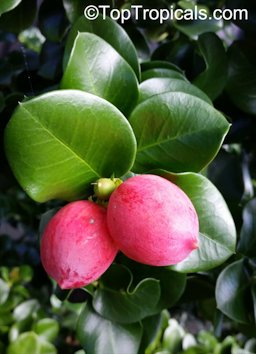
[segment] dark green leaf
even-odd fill
[[[90,184],[100,177],[120,176],[126,173],[132,166],[136,147],[135,139],[132,130],[124,116],[112,105],[106,101],[96,96],[76,90],[62,90],[48,93],[21,104],[12,117],[6,129],[5,140],[6,153],[10,164],[17,179],[26,192],[35,200],[41,202],[56,198],[71,200],[91,191]]]
[[[122,263],[126,265],[132,273],[135,284],[140,282],[146,278],[152,278],[158,280],[160,283],[161,291],[161,295],[158,303],[155,309],[155,313],[159,313],[162,309],[169,308],[179,300],[184,291],[186,284],[186,276],[170,269],[169,267],[154,267],[146,265],[141,264],[133,261],[123,256]],[[172,285],[175,284],[175,286]]]
[[[2,0],[0,4],[0,16],[4,13],[9,11],[15,8],[22,0]]]
[[[173,23],[176,29],[177,29],[181,32],[192,38],[203,33],[208,32],[216,32],[223,28],[223,24],[222,20],[216,20],[213,18],[208,18],[203,20],[199,19],[193,20],[188,20],[184,19],[184,21],[174,21]],[[211,17],[210,13],[208,17]],[[194,4],[199,5],[196,3],[192,3]]]
[[[77,89],[91,93],[103,98],[110,102],[120,109],[124,113],[128,114],[137,102],[138,94],[138,84],[137,79],[133,70],[114,48],[102,39],[94,34],[90,33],[79,33],[76,38],[68,63],[61,82],[61,88],[68,89]]]
[[[174,172],[195,171],[199,171],[209,163],[215,156],[218,151],[229,128],[229,124],[221,114],[211,106],[202,100],[194,96],[179,92],[168,92],[151,97],[137,106],[132,113],[130,118],[130,122],[137,139],[138,147],[136,159],[133,171],[137,173],[141,173],[146,172],[155,168],[163,168]]]
[[[173,71],[180,72],[178,73],[184,74],[183,70],[182,70],[176,65],[167,61],[161,60],[153,60],[149,61],[146,61],[141,63],[141,70],[144,71],[154,69],[169,69]]]
[[[137,354],[142,336],[142,330],[141,325],[137,323],[122,325],[105,319],[95,313],[89,304],[86,304],[78,320],[77,333],[78,338],[82,346],[86,352],[86,354],[120,354],[120,349],[123,354]]]
[[[228,94],[234,105],[243,111],[250,114],[256,114],[256,73],[255,58],[254,54],[255,52],[256,46],[250,42],[243,42],[239,41],[234,43],[228,50],[229,67],[228,72],[228,82],[226,88]]]
[[[64,69],[66,66],[76,38],[79,32],[88,32],[93,33],[103,39],[111,45],[123,58],[131,67],[134,70],[139,80],[140,76],[140,70],[137,56],[135,48],[132,42],[127,34],[123,28],[114,21],[108,17],[104,19],[100,14],[97,19],[91,21],[87,19],[83,16],[78,19],[72,27],[68,37],[64,55]]]
[[[245,323],[249,322],[250,301],[248,295],[250,294],[249,289],[249,283],[244,266],[242,259],[231,264],[224,269],[220,274],[217,281],[216,288],[216,299],[218,308],[226,315],[233,320],[238,322]]]
[[[64,10],[63,5],[61,0],[56,0],[53,2],[50,0],[44,0],[41,5],[38,16],[38,24],[39,28],[42,33],[49,41],[54,42],[60,42],[63,38],[66,33],[68,25],[69,24]]]
[[[168,78],[152,78],[141,83],[139,87],[139,97],[138,104],[147,99],[155,95],[164,93],[169,92],[183,92],[199,98],[203,100],[212,105],[212,103],[208,96],[202,91],[195,86],[187,82],[181,80]]]
[[[149,69],[142,72],[141,77],[141,81],[144,81],[153,78],[165,78],[178,79],[186,82],[187,80],[183,74],[176,70],[165,68],[151,68],[153,69]]]
[[[12,11],[4,13],[0,18],[0,29],[5,30],[3,31],[18,33],[32,25],[36,15],[37,5],[37,1],[35,0],[22,0],[17,7],[15,7]],[[1,0],[1,5],[3,1],[4,0]]]
[[[39,235],[39,240],[41,240],[41,238],[44,232],[45,227],[46,227],[50,220],[57,212],[60,208],[54,208],[47,211],[43,214],[41,216],[40,220],[38,233]]]
[[[203,91],[213,100],[220,95],[226,85],[227,77],[228,64],[225,49],[221,40],[213,33],[209,32],[201,35],[198,40],[198,45],[200,52],[203,57],[205,62],[206,68],[198,77],[192,82]]]
[[[242,225],[240,237],[238,251],[248,256],[256,257],[256,200],[255,198],[251,200],[250,200],[245,206],[243,210],[243,225]]]
[[[155,279],[145,279],[139,283],[134,290],[125,292],[126,291],[113,291],[112,289],[102,288],[96,291],[93,301],[93,307],[99,314],[108,319],[120,323],[133,323],[141,320],[156,313],[156,306],[160,297],[160,287],[159,282]]]
[[[121,265],[113,264],[107,272],[103,276],[100,282],[100,286],[95,293],[93,304],[94,309],[102,316],[110,320],[122,323],[132,323],[137,322],[144,318],[156,313],[156,305],[158,304],[160,296],[160,285],[158,280],[154,279],[144,279],[137,284],[136,287],[132,287],[133,278],[131,273],[126,268]]]
[[[140,347],[139,354],[150,354],[154,352],[161,345],[161,341],[163,333],[163,332],[168,325],[169,314],[167,310],[165,310],[158,314],[147,318],[142,321],[143,331],[143,335]]]
[[[199,248],[195,250],[183,261],[171,268],[181,272],[194,272],[203,271],[217,266],[222,263],[235,252],[236,238],[236,233],[234,221],[222,196],[213,184],[205,177],[199,174],[191,173],[175,174],[162,171],[152,171],[156,174],[158,174],[168,179],[180,187],[188,196],[191,200],[198,214],[200,228],[199,239]]]
[[[72,24],[74,22],[82,15],[88,1],[86,0],[63,0],[63,5],[65,9],[67,17]]]

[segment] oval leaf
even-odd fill
[[[155,267],[141,264],[130,259],[121,254],[120,255],[121,259],[121,263],[127,267],[132,274],[134,285],[139,283],[146,278],[154,279],[158,281],[160,285],[161,291],[161,295],[157,304],[155,308],[155,313],[159,313],[163,309],[169,308],[179,300],[185,289],[186,283],[186,275],[174,271],[168,267]],[[125,278],[123,273],[122,278],[123,279]],[[175,284],[175,286],[172,285]]]
[[[243,259],[233,263],[228,266],[222,271],[217,280],[216,289],[216,295],[217,307],[226,315],[233,320],[238,322],[245,323],[249,323],[249,318],[248,314],[254,312],[249,309],[250,301],[248,301],[249,287],[250,283],[248,278],[243,264]]]
[[[115,289],[108,287],[109,281],[104,284],[104,275],[100,287],[96,292],[93,301],[93,307],[100,315],[110,320],[122,323],[132,323],[137,322],[148,316],[156,313],[156,306],[160,297],[160,285],[158,280],[154,279],[144,279],[133,289],[131,289],[132,275],[127,288]],[[124,273],[123,267],[115,264],[108,270],[107,278],[114,278],[116,283],[119,283],[126,278],[126,272]]]
[[[140,68],[137,55],[136,50],[131,40],[124,29],[115,21],[108,17],[107,16],[104,20],[101,14],[97,18],[92,21],[85,18],[85,16],[81,16],[74,24],[71,29],[68,36],[64,56],[64,69],[66,66],[76,38],[79,32],[86,32],[93,33],[107,42],[116,50],[131,67],[134,70],[139,80],[140,76]]]
[[[120,354],[120,349],[123,354],[137,354],[142,336],[142,329],[139,323],[122,325],[105,319],[95,313],[89,304],[86,305],[81,314],[78,321],[77,331],[77,335],[80,342],[87,354],[104,354],[108,353],[115,354]]]
[[[204,59],[206,65],[206,69],[193,81],[193,84],[200,88],[203,91],[213,100],[220,95],[226,85],[228,64],[225,49],[222,42],[216,34],[210,32],[202,34],[199,38],[198,43],[199,49]]]
[[[2,0],[0,4],[0,16],[4,13],[9,11],[15,8],[21,1],[22,0]]]
[[[241,230],[239,245],[238,250],[242,253],[248,256],[255,257],[256,257],[256,198],[255,198],[251,200],[245,205],[245,206],[243,210],[243,224]]]
[[[228,75],[228,80],[226,89],[229,96],[234,105],[243,111],[250,114],[256,114],[256,77],[255,54],[256,47],[255,43],[238,41],[231,46],[228,51],[229,64]]]
[[[5,134],[5,147],[8,160],[17,179],[25,191],[36,201],[41,202],[56,198],[70,200],[83,196],[90,189],[90,184],[100,177],[120,176],[126,173],[133,164],[136,146],[134,135],[126,119],[114,106],[102,99],[90,94],[74,90],[63,90],[48,93],[21,104],[15,112],[8,124]]]
[[[170,267],[175,270],[186,273],[204,271],[215,267],[221,264],[235,252],[236,238],[236,231],[234,222],[229,210],[222,196],[215,186],[205,177],[199,174],[191,173],[175,174],[163,171],[154,171],[155,174],[158,174],[178,185],[188,196],[191,200],[198,214],[200,228],[199,239],[199,248],[191,253],[188,258],[174,266]]]
[[[151,78],[141,83],[139,87],[139,97],[138,104],[151,97],[155,95],[164,93],[169,92],[183,92],[199,98],[203,100],[212,105],[212,103],[208,96],[202,91],[195,86],[187,82],[181,80],[168,78]]]
[[[138,142],[138,147],[136,159],[133,171],[137,173],[142,173],[157,168],[163,168],[175,172],[193,171],[195,172],[199,171],[209,163],[215,156],[218,151],[229,128],[229,124],[224,117],[224,116],[207,103],[194,96],[179,92],[169,92],[154,96],[139,104],[132,113],[130,118],[130,122]]]
[[[142,72],[141,79],[141,81],[144,81],[152,78],[159,77],[177,79],[187,82],[187,80],[183,74],[175,70],[166,68],[153,68]]]
[[[61,88],[68,89],[77,89],[94,94],[107,100],[116,106],[124,113],[129,113],[137,101],[138,95],[138,83],[134,72],[124,59],[121,57],[117,51],[101,38],[91,33],[79,33],[76,38],[73,49],[61,82]]]
[[[43,354],[56,354],[57,352],[56,348],[50,343],[40,340],[40,339],[35,333],[31,332],[25,332],[19,336],[15,342],[14,342],[8,347],[7,354],[26,354],[30,353]]]

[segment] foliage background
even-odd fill
[[[147,353],[256,353],[255,341],[256,297],[256,236],[255,226],[256,202],[254,197],[255,181],[255,125],[256,103],[255,30],[256,7],[253,1],[198,1],[198,5],[206,6],[210,12],[215,8],[248,8],[250,20],[235,22],[211,21],[178,23],[168,22],[161,25],[151,22],[128,21],[123,26],[135,45],[140,61],[159,60],[175,64],[185,73],[186,77],[213,99],[215,107],[225,114],[233,124],[218,155],[204,172],[223,195],[234,218],[239,239],[236,253],[223,264],[211,271],[193,273],[188,276],[185,290],[181,298],[170,309],[171,317],[177,318],[180,324],[168,322],[168,312],[153,316],[146,326],[148,338],[144,337],[145,343],[150,344]],[[41,204],[33,202],[19,187],[12,174],[6,160],[2,142],[3,131],[19,101],[57,88],[63,75],[62,64],[67,37],[71,24],[80,16],[89,1],[67,0],[60,1],[12,0],[0,3],[0,60],[0,132],[1,136],[0,185],[0,267],[0,353],[18,354],[39,353],[82,353],[83,339],[76,330],[76,322],[84,302],[91,295],[79,289],[71,293],[62,292],[48,279],[40,264],[38,241],[38,232],[41,215],[51,208],[63,205],[59,200]],[[145,0],[142,5],[156,8],[156,2],[160,9],[173,3],[180,7],[193,6],[192,2],[155,1]],[[136,342],[137,328],[128,328],[127,330],[135,334],[131,342],[118,343],[119,333],[116,327],[116,344],[128,347]],[[129,6],[130,2],[117,1],[108,3],[115,7]],[[108,336],[108,323],[101,321],[101,332]],[[188,340],[188,332],[194,336]],[[84,325],[80,316],[80,327]],[[216,33],[220,41],[211,33]],[[199,332],[203,329],[209,332]]]

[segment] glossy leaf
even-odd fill
[[[0,16],[4,13],[9,11],[15,8],[22,0],[2,0],[0,4]]]
[[[10,286],[4,281],[0,278],[0,305],[4,304],[5,302],[8,298],[10,291]]]
[[[138,263],[133,261],[126,257],[122,256],[122,263],[132,272],[134,283],[136,284],[147,278],[155,279],[159,281],[160,286],[161,290],[161,295],[155,309],[155,313],[158,313],[165,308],[169,308],[179,300],[184,291],[186,284],[186,276],[175,271],[174,271],[168,267],[154,267]]]
[[[155,309],[160,297],[160,289],[159,282],[155,279],[145,279],[139,283],[134,290],[125,292],[124,291],[120,292],[114,291],[112,289],[102,288],[97,291],[94,298],[93,303],[94,308],[99,314],[108,319],[120,323],[132,323],[137,322],[146,317],[156,313]]]
[[[59,325],[57,321],[51,318],[44,318],[35,323],[35,324],[33,327],[34,332],[41,338],[45,340],[46,341],[52,342],[57,338],[59,330]]]
[[[174,172],[195,171],[199,171],[209,163],[215,156],[218,151],[229,128],[229,124],[226,120],[224,116],[207,103],[196,97],[191,95],[179,92],[168,92],[151,97],[137,106],[132,113],[130,117],[130,122],[136,136],[138,147],[135,164],[132,172],[141,173],[157,168],[163,168]]]
[[[161,344],[161,343],[163,332],[168,325],[169,314],[167,310],[165,310],[158,314],[147,318],[142,321],[143,331],[143,335],[140,347],[139,354],[150,354],[154,352]]]
[[[173,70],[182,74],[184,74],[183,70],[181,69],[176,65],[168,61],[160,60],[153,60],[149,61],[146,61],[141,63],[141,70],[144,71],[154,69],[169,69],[173,71]]]
[[[7,157],[17,179],[29,196],[35,200],[41,202],[56,198],[68,200],[80,197],[90,191],[91,183],[103,176],[108,178],[113,174],[120,176],[126,173],[131,167],[133,163],[136,145],[133,133],[124,116],[111,104],[96,96],[76,90],[63,90],[48,93],[26,102],[21,103],[8,124],[5,134],[5,145]]]
[[[16,322],[22,321],[33,315],[38,309],[39,307],[39,303],[38,301],[34,299],[30,299],[21,303],[14,309],[13,316]]]
[[[78,33],[86,32],[93,33],[100,37],[111,45],[123,58],[131,67],[134,70],[139,80],[140,76],[140,69],[136,52],[135,48],[132,42],[124,29],[116,22],[108,17],[104,19],[100,14],[97,18],[92,21],[86,19],[85,16],[81,16],[74,24],[71,29],[68,36],[64,56],[64,69],[66,66],[76,38]]]
[[[244,42],[236,42],[229,48],[228,53],[229,66],[228,75],[228,80],[226,88],[228,94],[234,105],[243,111],[250,114],[256,114],[256,74],[255,57],[254,55],[256,47],[255,44]]]
[[[187,80],[184,75],[176,70],[165,68],[151,68],[153,69],[149,69],[142,72],[141,76],[141,80],[142,82],[149,79],[154,78],[165,78],[178,79],[186,82]]]
[[[61,82],[61,88],[66,89],[78,89],[84,91],[89,92],[105,99],[113,104],[117,107],[124,113],[128,114],[136,103],[138,96],[138,86],[137,79],[133,70],[114,48],[102,39],[94,34],[88,33],[79,33],[76,38],[68,63]]]
[[[63,5],[65,9],[66,14],[68,18],[71,23],[75,22],[78,18],[82,15],[85,8],[88,3],[88,0],[63,0]]]
[[[54,42],[61,42],[61,41],[66,33],[69,24],[64,10],[62,0],[56,0],[53,2],[50,0],[44,0],[41,5],[39,10],[38,19],[38,25],[41,32],[49,41]]]
[[[255,257],[256,257],[256,200],[255,198],[251,200],[250,200],[245,206],[243,210],[243,224],[241,230],[239,245],[238,250],[242,253],[248,256]]]
[[[205,177],[199,174],[191,173],[175,174],[163,171],[152,171],[156,174],[158,174],[178,185],[188,196],[191,200],[197,212],[199,220],[199,248],[195,250],[184,260],[171,268],[184,273],[204,271],[215,267],[222,263],[235,252],[236,238],[236,233],[234,221],[222,196],[213,184]]]
[[[228,64],[225,49],[222,42],[216,34],[209,32],[201,35],[198,40],[198,44],[199,50],[205,61],[206,69],[200,74],[196,78],[193,83],[203,91],[213,100],[220,95],[226,85],[227,77]]]
[[[113,264],[104,275],[100,278],[100,285],[95,294],[93,301],[93,307],[98,313],[107,319],[121,323],[133,323],[141,320],[146,317],[156,313],[156,307],[160,297],[160,285],[158,280],[150,278],[143,279],[137,284],[133,284],[133,276],[129,269],[119,264]]]
[[[16,341],[11,344],[10,345],[7,350],[7,354],[26,354],[30,353],[41,354],[57,354],[57,350],[56,349],[52,344],[45,341],[40,340],[40,339],[35,333],[31,332],[25,332],[18,337]]]
[[[142,329],[140,323],[128,324],[120,324],[107,320],[95,313],[89,304],[86,304],[79,318],[77,328],[77,335],[80,342],[87,354],[104,354],[108,353],[115,354],[120,354],[120,349],[122,350],[122,354],[137,354],[142,336]]]
[[[187,82],[180,80],[168,78],[152,78],[141,83],[139,87],[139,97],[138,104],[147,99],[155,95],[164,93],[169,92],[183,92],[199,98],[203,100],[212,105],[212,103],[208,96],[202,91],[195,86]]]
[[[248,315],[250,311],[249,309],[250,303],[248,295],[250,294],[249,289],[249,283],[243,263],[242,259],[231,264],[224,269],[220,274],[217,281],[216,288],[216,295],[217,307],[226,315],[233,320],[238,322],[245,323],[249,323],[249,317]]]

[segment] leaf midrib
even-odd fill
[[[32,119],[33,120],[38,124],[51,136],[56,140],[73,155],[78,159],[89,169],[98,177],[101,177],[81,156],[80,157],[76,151],[72,150],[70,146],[69,146],[63,141],[43,125],[39,118],[38,121],[29,110],[25,108],[23,104],[20,108],[27,112]]]
[[[162,145],[164,144],[172,141],[179,138],[180,139],[185,137],[188,136],[195,134],[202,133],[208,130],[206,129],[200,129],[202,130],[192,131],[194,132],[178,135],[176,135],[170,138],[164,139],[160,141],[157,141],[153,143],[146,145],[140,148],[139,146],[137,152],[142,152],[142,151],[153,147],[158,145]],[[226,128],[225,131],[226,133]]]

